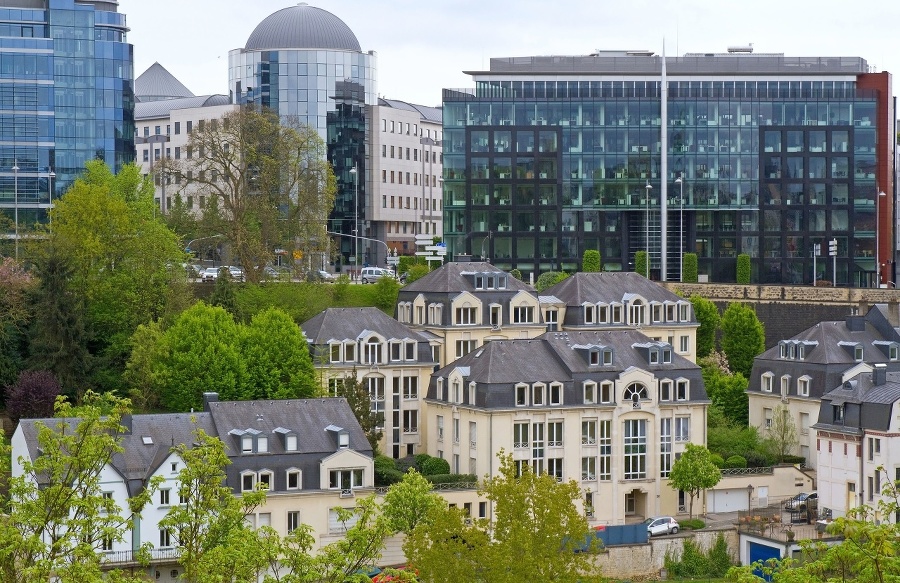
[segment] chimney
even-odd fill
[[[874,365],[873,374],[873,386],[880,386],[886,384],[886,376],[887,368],[886,364],[880,363]]]
[[[849,331],[856,332],[860,332],[865,331],[865,318],[862,316],[853,314],[847,316],[845,322],[846,326]]]
[[[203,410],[206,412],[210,412],[211,406],[210,408],[211,403],[218,402],[218,393],[214,392],[203,392]]]

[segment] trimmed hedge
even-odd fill
[[[750,284],[751,280],[751,268],[750,255],[741,253],[737,258],[736,274],[737,284]]]
[[[747,460],[743,457],[739,455],[733,455],[728,458],[725,462],[725,468],[747,468]]]
[[[696,253],[685,253],[683,260],[683,283],[698,283],[698,261]]]
[[[433,485],[444,484],[469,483],[477,482],[478,480],[477,476],[473,474],[439,474],[435,475],[425,476]]]
[[[599,251],[590,249],[584,251],[582,263],[582,272],[597,272],[601,271],[601,256]]]
[[[647,251],[642,250],[635,252],[634,258],[635,270],[634,268],[635,273],[646,276],[648,274],[647,267]]]

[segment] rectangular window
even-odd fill
[[[188,120],[186,123],[186,130],[189,134],[192,132],[193,126],[192,120]]]
[[[363,487],[363,469],[346,469],[344,470],[333,470],[329,472],[329,488],[334,489],[349,490],[355,488]]]
[[[612,443],[611,430],[611,420],[604,420],[599,422],[599,428],[598,449],[599,457],[598,480],[611,481],[611,465],[612,461],[611,448]]]
[[[460,307],[462,308],[457,308],[455,312],[457,325],[472,325],[477,323],[477,309],[473,307]]]
[[[597,420],[582,420],[582,445],[597,445]]]
[[[771,408],[764,408],[764,428],[770,428],[772,424],[773,413]]]
[[[549,399],[549,405],[561,405],[563,398],[563,385],[559,384],[551,384],[549,388],[550,392]]]
[[[297,529],[300,524],[300,515],[299,511],[288,511],[287,516],[287,532],[291,533]]]
[[[288,470],[286,475],[287,489],[290,490],[300,489],[301,485],[301,472],[298,470]]]
[[[764,373],[761,377],[761,387],[762,391],[771,393],[773,389],[774,376],[770,373]]]
[[[613,403],[613,384],[610,382],[603,382],[600,386],[600,403]]]
[[[454,443],[459,443],[460,439],[460,420],[454,417],[452,427],[453,435],[453,439]]]
[[[171,489],[159,489],[159,504],[162,506],[166,506],[170,504],[170,497]]]
[[[241,476],[242,491],[250,491],[254,490],[255,486],[255,482],[256,476],[252,473],[246,473]]]
[[[514,423],[514,449],[525,449],[530,446],[529,435],[529,423]]]
[[[680,442],[686,442],[690,440],[690,417],[675,417],[675,441]]]
[[[690,337],[686,335],[681,335],[679,342],[680,342],[679,349],[680,353],[688,353],[690,350]]]
[[[159,529],[159,547],[172,547],[171,538],[171,532],[167,529]]]
[[[465,355],[477,348],[477,340],[458,340],[456,343],[456,350],[457,358],[460,358]]]
[[[660,477],[668,477],[671,471],[672,461],[672,418],[660,418]]]
[[[810,380],[809,377],[802,377],[798,379],[798,396],[804,396],[809,397],[809,384]]]
[[[545,389],[544,385],[535,385],[532,390],[532,404],[536,406],[544,406],[544,395]]]
[[[545,427],[543,423],[532,423],[532,442],[531,446],[532,450],[532,460],[534,464],[535,471],[539,473],[539,472],[543,471],[543,462],[545,455]]]
[[[403,433],[418,433],[418,410],[403,410]]]
[[[513,308],[513,323],[534,323],[534,308],[531,306],[522,306]]]
[[[676,384],[676,399],[679,401],[684,401],[688,399],[688,381],[684,380],[679,380]]]
[[[672,381],[665,380],[660,382],[659,387],[659,401],[672,401]]]
[[[595,404],[597,396],[597,387],[596,383],[590,382],[585,382],[583,386],[583,398],[584,404]]]
[[[516,406],[528,406],[528,387],[525,385],[517,385],[516,388]]]
[[[441,415],[437,415],[437,440],[442,441],[444,437],[444,417]]]
[[[408,400],[410,399],[418,399],[418,377],[414,376],[403,377],[403,398]]]
[[[547,422],[547,443],[548,447],[563,447],[563,421]]]
[[[582,473],[581,477],[582,481],[595,481],[597,478],[597,458],[592,456],[587,457],[582,457]]]
[[[477,422],[469,422],[469,433],[470,445],[472,449],[476,448],[477,440]]]
[[[623,442],[624,450],[624,477],[626,480],[631,479],[642,479],[646,478],[646,455],[647,449],[646,420],[626,420],[624,423],[624,438]]]
[[[557,479],[557,481],[562,481],[563,477],[563,458],[551,458],[547,460],[547,473]]]
[[[807,435],[809,432],[809,425],[810,415],[807,413],[800,412],[800,433],[803,435]]]

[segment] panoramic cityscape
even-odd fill
[[[160,22],[131,0],[0,0],[0,357],[0,581],[553,581],[701,579],[711,581],[882,581],[900,568],[889,542],[900,532],[900,343],[898,272],[897,114],[886,48],[857,38],[855,19],[843,43],[751,43],[688,38],[696,24],[680,14],[674,38],[639,50],[615,33],[580,50],[557,38],[544,47],[529,40],[488,55],[435,43],[436,54],[404,56],[394,30],[370,26],[371,7],[266,2],[247,13],[237,34],[228,2],[208,22],[220,34],[205,47],[171,28],[162,48],[138,40]],[[430,25],[468,20],[435,7]],[[405,50],[423,42],[415,32]]]

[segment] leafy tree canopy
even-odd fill
[[[722,315],[721,322],[722,337],[721,342],[722,349],[727,357],[731,369],[742,374],[746,377],[750,376],[754,358],[765,350],[765,334],[763,326],[753,309],[747,305],[740,303],[731,303]]]
[[[669,477],[668,485],[677,490],[682,490],[688,493],[690,498],[689,517],[693,517],[692,511],[694,498],[698,496],[701,491],[714,487],[721,479],[721,473],[718,467],[712,461],[710,451],[704,446],[688,443],[684,452],[680,458],[674,462]]]

